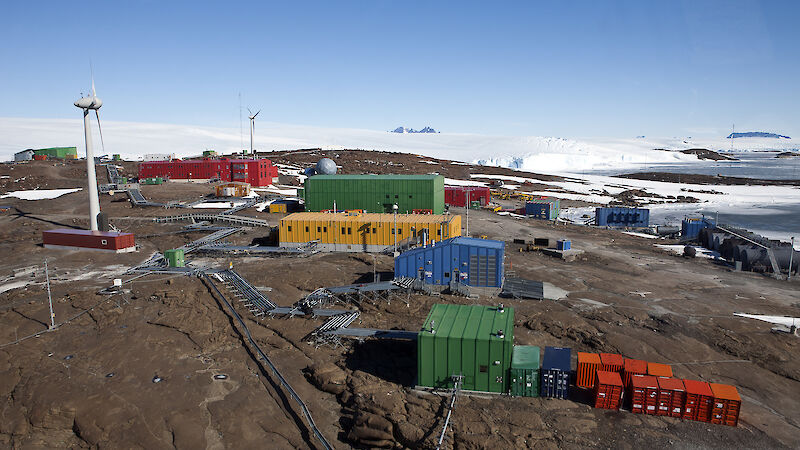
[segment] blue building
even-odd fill
[[[554,220],[558,217],[560,209],[560,199],[541,198],[525,203],[525,216],[547,220]]]
[[[604,227],[649,227],[649,209],[622,207],[598,207],[596,210],[596,225]]]
[[[476,287],[502,287],[504,274],[503,269],[505,243],[501,241],[481,239],[466,237],[454,237],[430,246],[412,249],[405,252],[395,258],[395,277],[409,277],[423,280],[426,284],[447,285],[453,281],[457,281],[462,284]]]
[[[714,220],[703,217],[704,218],[685,218],[682,222],[681,236],[683,240],[693,240],[697,239],[700,233],[700,230],[707,228],[715,228],[716,224]]]

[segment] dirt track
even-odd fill
[[[0,217],[0,247],[6,257],[0,264],[0,278],[11,274],[14,268],[40,264],[46,255],[54,277],[53,295],[58,322],[98,305],[56,331],[0,348],[0,442],[7,446],[190,448],[303,448],[314,444],[296,407],[257,362],[208,288],[198,278],[151,275],[130,284],[130,291],[107,298],[95,292],[154,251],[181,245],[203,234],[161,234],[179,230],[181,224],[157,225],[142,217],[176,213],[161,209],[131,209],[129,203],[102,196],[101,205],[118,227],[141,235],[160,234],[139,240],[140,252],[121,255],[46,250],[39,246],[42,230],[62,225],[84,226],[85,193],[80,192],[52,200],[29,201],[3,199],[27,214],[7,213]],[[562,301],[501,301],[516,308],[516,344],[569,346],[577,350],[618,352],[630,357],[672,364],[677,376],[737,385],[744,400],[739,428],[592,409],[579,394],[573,401],[480,396],[460,398],[448,444],[456,448],[609,447],[752,448],[798,448],[800,439],[798,338],[771,333],[769,324],[732,317],[733,311],[800,316],[800,285],[733,271],[706,260],[686,260],[654,249],[653,241],[611,231],[515,219],[482,212],[470,212],[470,232],[506,240],[507,268],[519,276],[547,281],[569,293]],[[322,319],[256,319],[243,308],[238,309],[256,339],[309,406],[317,424],[338,449],[356,445],[433,448],[447,399],[413,390],[416,361],[414,344],[390,341],[367,341],[334,348],[310,345],[304,338]],[[234,268],[281,306],[287,306],[318,287],[371,280],[373,267],[371,255],[319,254],[307,259],[233,258]],[[37,272],[28,285],[0,293],[0,345],[45,329],[48,315],[42,274]],[[472,300],[446,295],[439,298],[415,295],[408,302],[362,304],[361,326],[418,330],[433,302],[494,303],[499,299]],[[536,237],[571,238],[574,246],[587,252],[570,264],[535,252],[521,252],[511,239]],[[79,167],[47,165],[47,177],[25,179],[51,188],[85,186]],[[196,199],[211,192],[210,185],[146,186],[144,195],[157,199]],[[245,244],[267,233],[264,229],[252,229],[234,236],[232,241]],[[224,268],[229,259],[194,258],[192,265]],[[355,171],[364,155],[338,158],[347,171]],[[392,259],[379,255],[376,270],[390,277]],[[275,222],[280,216],[246,212]],[[410,157],[404,154],[394,161],[398,168]],[[2,286],[19,281],[10,277],[0,282]],[[214,380],[215,373],[228,375],[227,380]]]

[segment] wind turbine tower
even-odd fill
[[[91,231],[98,231],[98,222],[97,217],[100,212],[94,157],[90,124],[90,110],[94,110],[97,118],[102,142],[102,132],[100,127],[99,114],[98,110],[102,105],[102,100],[96,96],[93,78],[92,83],[91,95],[87,95],[74,102],[75,106],[83,110],[86,151],[87,174],[89,198],[89,222]]]
[[[254,156],[254,125],[255,119],[260,112],[260,110],[254,114],[253,115],[252,111],[248,108],[250,123],[250,154]]]

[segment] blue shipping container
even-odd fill
[[[545,347],[544,357],[542,361],[541,370],[540,396],[544,397],[552,397],[566,399],[569,397],[569,380],[571,368],[571,348],[551,347]]]
[[[541,199],[531,202],[526,202],[525,207],[525,215],[540,219],[549,220],[553,220],[557,218],[560,208],[560,200],[556,199],[549,200],[545,199]]]
[[[571,241],[569,240],[558,240],[557,243],[557,250],[570,250],[571,248]]]
[[[707,228],[715,228],[716,225],[714,219],[702,218],[685,218],[682,222],[681,237],[685,240],[692,240],[697,239],[700,233],[700,230]]]
[[[468,286],[501,287],[503,282],[504,242],[500,241],[465,237],[455,237],[429,246],[408,250],[395,258],[395,277],[409,277],[423,280],[426,284],[446,285],[453,281],[457,281]]]
[[[598,207],[596,210],[596,226],[622,227],[649,227],[649,209],[621,207]]]

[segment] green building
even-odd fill
[[[54,148],[35,149],[34,152],[35,155],[46,155],[50,159],[77,159],[77,147],[52,147]]]
[[[417,338],[418,373],[417,385],[435,388],[453,388],[452,375],[463,376],[462,389],[468,390],[499,393],[506,393],[509,389],[509,370],[511,366],[514,322],[514,308],[500,306],[496,307],[473,305],[456,305],[434,304]]]
[[[540,348],[536,346],[514,346],[513,349],[511,366],[509,375],[510,389],[511,396],[538,397],[539,393],[540,355]]]
[[[180,248],[175,249],[171,249],[164,251],[164,256],[168,263],[168,267],[185,267],[185,256],[184,249]]]
[[[444,177],[440,175],[317,175],[306,178],[304,185],[305,210],[314,212],[334,209],[334,202],[337,210],[353,210],[360,209],[372,213],[392,213],[394,204],[398,204],[398,213],[411,213],[415,210],[428,210],[435,214],[442,214],[444,210]]]

